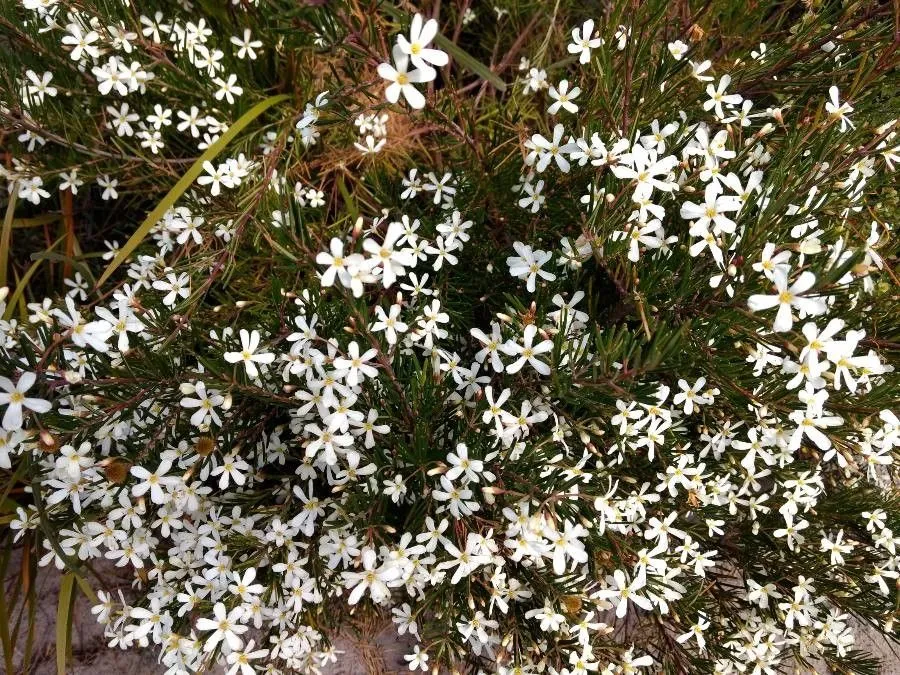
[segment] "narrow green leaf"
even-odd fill
[[[343,176],[339,176],[337,181],[338,187],[350,215],[350,219],[355,222],[359,214],[359,211],[355,200],[348,190],[345,183]]]
[[[80,574],[74,574],[76,582],[77,582],[79,587],[86,597],[90,600],[93,605],[99,604],[99,600],[94,591],[85,579]]]
[[[254,106],[240,118],[194,162],[184,175],[148,215],[142,224],[122,247],[96,283],[99,288],[111,275],[136,249],[155,225],[202,173],[204,163],[213,159],[247,126],[269,108],[291,98],[286,93],[267,98]]]
[[[9,319],[13,314],[16,304],[20,299],[31,278],[36,272],[45,258],[43,257],[37,257],[22,277],[18,282],[15,289],[9,299],[6,310],[2,318]],[[58,239],[45,250],[44,253],[50,252],[63,241],[64,236]]]
[[[17,229],[37,227],[43,225],[53,223],[61,219],[59,214],[50,214],[29,218],[17,218],[12,220],[12,228]]]
[[[7,269],[9,258],[13,217],[18,191],[17,181],[13,181],[9,195],[9,200],[5,216],[0,231],[0,287],[5,286],[6,282]]]
[[[447,52],[458,63],[488,82],[496,89],[501,92],[506,92],[506,85],[501,78],[490,70],[490,68],[476,59],[440,33],[435,36],[434,41],[440,48]]]
[[[56,628],[56,658],[58,675],[65,675],[67,659],[70,647],[71,632],[73,613],[75,577],[73,573],[68,573],[63,578],[59,589]]]

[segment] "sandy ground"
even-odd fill
[[[151,650],[132,650],[124,651],[107,647],[100,628],[90,613],[89,601],[79,592],[77,597],[72,639],[72,659],[68,673],[75,675],[156,675],[164,672]],[[352,675],[410,673],[402,655],[411,651],[410,642],[406,639],[397,637],[393,627],[387,625],[375,635],[358,638],[340,637],[334,642],[338,651],[343,652],[336,663],[322,670],[322,675]],[[42,569],[39,576],[37,590],[40,601],[37,608],[35,644],[32,673],[36,675],[56,675],[55,631],[58,593],[61,577],[55,570]],[[857,645],[883,660],[882,675],[900,675],[900,649],[872,631],[861,629],[857,631]],[[104,577],[108,578],[111,586],[127,587],[130,579],[117,568],[103,569]],[[9,568],[11,575],[6,579],[7,584],[14,583],[17,562],[14,558]],[[21,655],[17,652],[15,662],[21,664]],[[0,673],[4,672],[0,662]]]

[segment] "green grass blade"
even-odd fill
[[[490,70],[490,68],[476,59],[440,33],[435,36],[434,43],[445,51],[458,63],[465,68],[471,71],[489,83],[500,92],[505,92],[507,87],[501,78]]]
[[[18,282],[14,291],[9,299],[6,310],[2,318],[9,319],[13,314],[15,307],[32,277],[46,257],[38,257],[32,264]],[[65,235],[50,245],[44,252],[51,252],[65,239]]]
[[[56,659],[58,675],[65,675],[68,655],[70,650],[70,646],[74,599],[75,577],[74,573],[68,573],[62,579],[59,592],[56,627]]]
[[[254,106],[240,118],[214,143],[208,147],[167,194],[148,215],[142,224],[122,247],[110,263],[98,281],[97,286],[101,286],[111,275],[134,251],[141,243],[153,227],[202,173],[204,162],[212,160],[247,126],[269,108],[291,98],[286,93],[267,98]]]
[[[11,228],[16,229],[31,228],[53,223],[61,219],[59,214],[49,214],[47,215],[28,218],[21,218],[13,219]]]
[[[9,200],[6,212],[0,232],[0,287],[6,286],[7,269],[9,258],[13,217],[18,191],[17,181],[13,181],[11,192],[9,194]]]
[[[75,579],[79,587],[86,597],[90,600],[93,605],[99,604],[99,600],[93,589],[83,577],[78,574],[74,574]]]

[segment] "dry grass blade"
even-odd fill
[[[75,595],[75,573],[68,573],[62,578],[58,599],[56,630],[56,659],[58,675],[65,675],[71,640],[71,633]]]

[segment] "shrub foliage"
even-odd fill
[[[94,609],[113,647],[153,647],[167,673],[197,672],[219,661],[235,672],[313,672],[338,656],[329,642],[350,624],[380,616],[410,637],[409,668],[509,673],[771,673],[826,665],[842,672],[874,673],[878,664],[855,643],[860,624],[894,637],[898,603],[897,384],[896,162],[900,161],[895,10],[879,2],[608,2],[386,2],[0,0],[0,97],[8,202],[0,243],[4,280],[0,329],[0,458],[13,537],[39,549],[41,560],[93,580],[99,559],[134,571],[136,595],[105,587]]]

